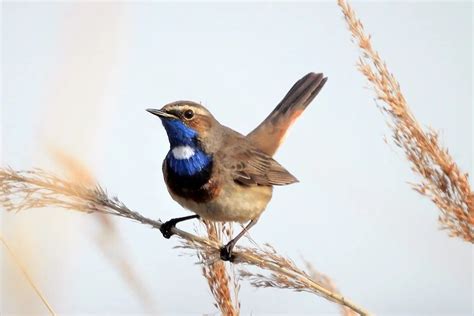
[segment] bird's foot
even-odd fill
[[[168,239],[174,234],[172,231],[172,230],[176,225],[177,223],[178,222],[172,219],[166,222],[162,223],[160,230],[164,238]]]
[[[221,260],[226,261],[232,262],[235,260],[235,256],[232,254],[232,250],[234,245],[231,242],[220,248],[220,256]]]
[[[176,225],[177,223],[185,221],[196,218],[200,218],[199,215],[193,215],[189,216],[182,217],[176,218],[174,218],[168,221],[161,224],[160,229],[161,232],[164,238],[168,239],[174,234],[172,230]]]

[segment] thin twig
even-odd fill
[[[389,125],[393,132],[394,143],[404,151],[407,158],[410,162],[414,172],[421,176],[421,183],[412,185],[414,190],[431,199],[441,212],[439,216],[440,228],[448,231],[450,236],[459,237],[470,243],[474,243],[474,193],[471,189],[468,179],[468,174],[462,172],[448,152],[448,148],[443,148],[439,143],[437,133],[432,130],[424,131],[412,113],[403,95],[399,84],[371,43],[371,37],[366,35],[362,24],[351,7],[343,0],[337,0],[355,42],[361,50],[361,55],[358,61],[358,69],[370,82],[378,100],[382,101],[385,105],[382,109],[391,121]]]
[[[33,280],[25,266],[21,263],[20,259],[17,257],[15,253],[10,247],[6,241],[0,233],[0,240],[9,254],[24,276],[28,283],[32,288],[41,300],[50,313],[50,315],[55,316],[57,315],[50,304],[48,302],[45,296],[44,296],[39,288]]]
[[[91,186],[75,183],[62,179],[40,169],[36,169],[28,171],[15,171],[11,169],[0,168],[0,204],[8,211],[17,211],[48,206],[54,206],[86,213],[99,213],[127,218],[150,226],[159,229],[163,223],[158,220],[153,220],[131,210],[116,197],[110,198],[105,191],[99,185]],[[273,249],[264,249],[239,247],[235,252],[235,263],[253,265],[271,272],[274,276],[286,278],[292,282],[282,286],[278,286],[278,277],[276,281],[276,287],[291,288],[298,291],[304,291],[319,295],[327,299],[350,308],[361,315],[369,315],[367,311],[343,296],[328,289],[311,279],[309,275],[295,265],[288,259],[276,253]],[[212,254],[218,261],[221,243],[189,233],[173,227],[172,232],[181,238],[185,247]]]

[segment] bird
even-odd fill
[[[166,104],[160,109],[149,108],[148,112],[160,118],[168,137],[170,148],[162,164],[163,177],[170,195],[180,205],[196,214],[172,219],[162,224],[160,230],[165,238],[170,238],[173,234],[172,229],[180,222],[196,218],[212,221],[248,223],[237,236],[220,248],[220,258],[225,261],[233,261],[236,257],[231,253],[237,241],[256,224],[272,197],[274,186],[287,185],[298,182],[297,178],[276,161],[273,156],[282,143],[289,128],[318,94],[328,80],[323,74],[311,72],[297,81],[270,114],[253,130],[249,134],[244,135],[222,124],[203,106],[196,102],[183,100]]]

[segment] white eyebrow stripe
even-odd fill
[[[187,146],[179,146],[175,147],[172,149],[172,153],[175,159],[183,160],[184,159],[188,159],[192,157],[195,153],[195,151],[192,147],[185,145]]]

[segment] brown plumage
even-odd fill
[[[161,110],[149,109],[148,111],[160,117],[167,132],[171,148],[163,164],[163,174],[169,193],[179,204],[206,219],[216,221],[224,221],[251,222],[242,232],[222,249],[221,257],[227,260],[231,259],[231,251],[235,243],[249,228],[255,224],[271,199],[273,186],[290,184],[298,181],[295,177],[271,157],[281,144],[288,129],[319,92],[327,80],[322,74],[309,73],[297,82],[278,105],[258,127],[246,136],[220,124],[204,106],[191,101],[178,101],[165,105]],[[181,220],[189,219],[191,217],[179,218],[165,223],[162,230],[164,236],[169,238],[171,227]]]
[[[226,159],[222,160],[225,168],[230,169],[234,180],[238,183],[249,186],[256,185],[270,186],[275,185],[284,185],[293,183],[298,181],[295,177],[271,157],[260,150],[250,142],[246,141],[240,141],[222,152],[217,154]]]

